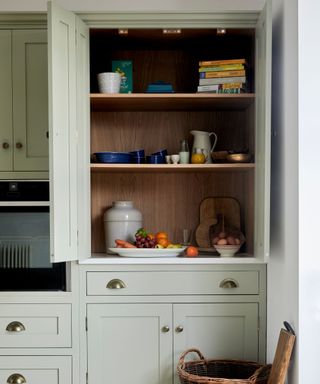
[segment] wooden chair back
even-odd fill
[[[268,384],[284,384],[294,344],[296,338],[293,330],[291,326],[286,322],[284,322],[286,329],[281,329],[276,350],[269,378],[268,379]]]

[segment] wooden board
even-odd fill
[[[296,336],[284,329],[281,329],[279,337],[275,355],[271,369],[270,375],[268,380],[268,384],[284,384],[285,382],[287,372]]]
[[[201,248],[210,248],[211,246],[209,236],[209,232],[210,226],[216,223],[217,214],[223,214],[227,223],[236,227],[240,229],[240,205],[238,201],[234,198],[226,197],[210,197],[203,200],[200,204],[200,215],[199,217],[200,221],[199,225],[196,230],[195,236],[197,244]]]

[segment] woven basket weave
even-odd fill
[[[177,368],[181,384],[267,384],[268,379],[271,367],[271,365],[262,365],[255,362],[239,360],[221,360],[213,359],[209,360],[205,359],[201,352],[196,349],[189,349],[182,354],[179,360]],[[185,362],[184,359],[189,352],[194,352],[198,354],[200,360]]]

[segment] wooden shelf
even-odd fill
[[[95,173],[110,173],[110,172],[114,173],[118,172],[125,173],[129,172],[132,173],[150,173],[148,172],[157,173],[178,173],[211,172],[228,171],[232,172],[237,171],[249,171],[255,168],[255,163],[242,163],[236,164],[232,163],[224,164],[179,164],[175,165],[171,164],[100,164],[91,164],[91,171]]]
[[[201,111],[212,110],[242,110],[247,108],[255,102],[255,94],[251,93],[235,94],[183,93],[156,94],[136,93],[131,94],[90,94],[91,106],[91,110],[96,111],[156,111],[160,110],[162,111],[197,110]]]

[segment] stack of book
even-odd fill
[[[239,93],[245,91],[246,80],[245,59],[231,59],[229,60],[201,61],[199,63],[199,85],[197,90],[198,92],[221,93]]]

